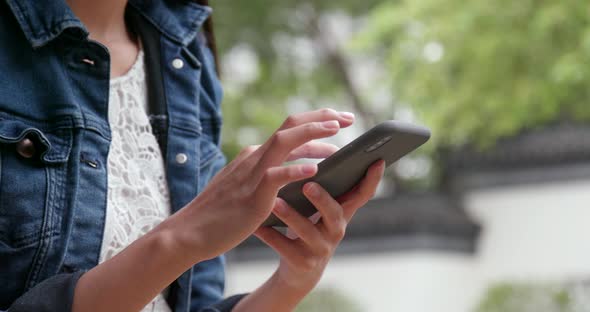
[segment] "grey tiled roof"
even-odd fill
[[[374,252],[396,249],[424,249],[453,250],[463,252],[474,252],[476,241],[480,231],[480,226],[469,218],[459,207],[454,205],[452,200],[443,194],[431,193],[398,195],[394,198],[381,198],[372,200],[357,212],[347,229],[345,241],[340,249],[345,253]],[[251,237],[244,242],[232,253],[232,257],[248,259],[271,254],[268,250],[260,250],[263,245],[257,238]]]
[[[479,232],[479,226],[470,219],[458,205],[446,195],[437,193],[419,193],[415,194],[406,194],[398,195],[393,198],[383,198],[372,200],[364,207],[359,210],[351,222],[347,230],[347,235],[355,237],[386,236],[390,235],[407,236],[425,234],[448,237],[475,238]]]
[[[472,171],[485,170],[539,167],[555,165],[561,165],[565,163],[590,162],[590,124],[576,123],[559,123],[550,126],[526,131],[516,136],[499,140],[494,146],[481,150],[468,145],[446,154],[446,162],[447,170],[451,173],[459,171]]]

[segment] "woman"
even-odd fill
[[[290,116],[264,145],[246,148],[226,167],[219,148],[221,90],[215,73],[211,27],[200,28],[211,12],[206,5],[180,0],[53,0],[7,0],[0,3],[0,130],[0,311],[290,311],[317,284],[353,213],[372,196],[384,169],[383,161],[374,164],[358,187],[336,201],[317,184],[305,184],[304,193],[322,214],[321,222],[313,224],[275,196],[281,185],[315,175],[317,168],[312,164],[281,166],[284,161],[304,157],[326,158],[336,147],[312,140],[333,135],[353,122],[353,115],[326,109]],[[223,299],[223,254],[253,234],[280,253],[281,261],[272,278],[251,293]],[[292,241],[273,229],[259,226],[273,212],[300,237]]]

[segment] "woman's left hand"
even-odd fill
[[[303,193],[317,209],[321,215],[320,221],[315,224],[307,218],[301,215],[281,199],[277,198],[273,212],[280,219],[299,237],[295,239],[291,239],[270,227],[261,227],[254,234],[265,243],[274,249],[281,257],[280,265],[274,276],[280,284],[299,292],[306,294],[313,289],[320,279],[327,264],[344,236],[347,225],[357,210],[373,197],[385,167],[384,161],[380,160],[371,165],[364,179],[352,190],[336,199],[334,198],[318,184],[311,182],[304,185]]]

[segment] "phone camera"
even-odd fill
[[[386,143],[391,140],[392,136],[388,136],[381,139],[377,142],[370,146],[364,151],[366,152],[371,152],[377,149]]]

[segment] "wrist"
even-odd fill
[[[185,223],[179,211],[178,213],[173,215],[161,223],[154,229],[155,241],[160,247],[160,249],[171,254],[178,263],[185,263],[189,267],[201,261],[206,260],[206,256],[201,252],[205,250],[201,243],[201,235],[195,231],[189,231],[183,223]]]
[[[234,308],[232,312],[261,311],[286,312],[292,312],[308,293],[312,289],[293,287],[288,283],[285,282],[277,270],[267,281],[253,292],[244,297]]]
[[[279,267],[270,278],[274,286],[283,291],[290,294],[294,297],[298,297],[300,300],[313,290],[313,289],[317,283],[317,280],[312,281],[305,278],[302,279],[292,274],[289,274],[285,268],[279,266]]]

